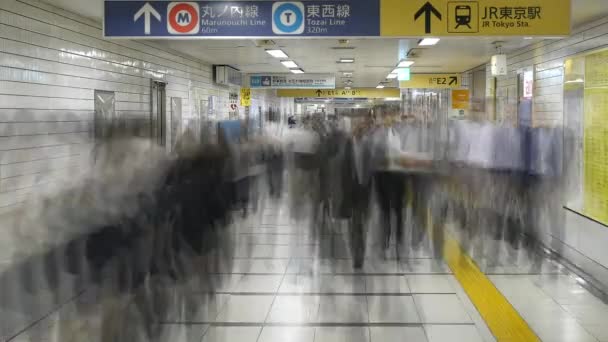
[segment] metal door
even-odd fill
[[[118,133],[116,129],[120,126],[119,119],[115,110],[115,93],[110,91],[94,90],[94,137],[96,141],[110,138]]]
[[[151,109],[150,114],[151,130],[150,135],[152,139],[162,146],[166,146],[167,139],[166,124],[166,83],[152,80],[151,83],[151,94],[150,98],[151,102],[150,109]]]

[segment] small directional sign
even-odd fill
[[[381,89],[375,88],[353,88],[351,89],[281,89],[277,90],[277,96],[282,97],[309,98],[385,98],[400,98],[400,90],[397,88],[385,88]]]
[[[400,88],[418,88],[422,89],[427,88],[459,88],[461,85],[461,78],[460,74],[412,74],[410,81],[400,81],[399,84]]]

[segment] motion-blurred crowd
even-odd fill
[[[542,238],[540,217],[555,218],[554,214],[540,215],[540,211],[554,207],[562,168],[561,133],[546,128],[513,128],[458,120],[441,127],[390,112],[365,116],[327,118],[323,113],[280,124],[267,123],[263,133],[246,135],[239,128],[247,125],[232,121],[233,129],[219,125],[218,143],[201,145],[186,131],[171,155],[144,139],[115,139],[99,143],[93,154],[94,164],[86,178],[69,189],[28,206],[9,231],[16,251],[15,262],[0,273],[2,329],[7,332],[48,304],[67,301],[65,293],[87,292],[76,302],[76,312],[87,313],[91,305],[108,314],[94,322],[65,319],[58,330],[71,331],[60,341],[136,341],[143,336],[152,341],[160,335],[156,323],[166,318],[169,303],[180,302],[183,316],[196,307],[187,300],[192,290],[211,292],[221,284],[215,274],[230,272],[236,246],[234,228],[240,225],[256,225],[259,210],[269,203],[288,203],[292,222],[300,228],[298,234],[319,238],[338,231],[346,231],[346,257],[351,258],[354,270],[363,268],[367,258],[405,258],[423,248],[440,260],[446,233],[455,235],[474,258],[495,247],[487,241],[506,241],[514,251],[526,247],[531,256],[537,255]],[[334,243],[319,252],[324,259],[334,256]],[[551,222],[554,237],[560,235],[560,222]],[[99,335],[77,335],[73,331],[91,332],[92,324]],[[130,316],[110,314],[128,308]]]

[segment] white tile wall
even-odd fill
[[[171,96],[182,98],[182,119],[186,121],[199,115],[201,101],[206,102],[209,96],[216,96],[218,119],[228,114],[228,88],[215,85],[212,78],[212,65],[168,49],[152,41],[106,40],[102,38],[101,24],[50,5],[53,1],[25,0],[0,0],[0,265],[9,265],[14,262],[12,233],[15,209],[27,208],[24,203],[41,195],[68,189],[78,175],[88,172],[93,144],[94,90],[114,91],[116,100],[115,109],[127,118],[144,119],[149,115],[150,78],[166,82],[167,110],[170,115]],[[37,307],[25,320],[9,327],[8,334],[22,328],[52,310],[75,293],[56,297],[54,302]],[[288,108],[287,102],[278,99],[272,91],[252,94],[257,104],[266,111],[271,107],[284,110]],[[5,327],[0,324],[0,340],[4,340]]]
[[[167,82],[166,97],[182,97],[183,120],[187,120],[197,114],[199,104],[211,95],[217,96],[219,118],[228,113],[228,88],[213,85],[212,66],[196,59],[161,47],[150,41],[106,40],[102,38],[101,24],[36,0],[1,0],[0,5],[0,212],[6,212],[15,208],[30,195],[35,196],[42,185],[52,181],[66,171],[76,172],[85,170],[88,162],[88,152],[93,144],[92,136],[94,108],[93,93],[95,89],[116,92],[116,110],[130,118],[145,118],[148,114],[149,108],[150,78]],[[253,94],[256,106],[288,109],[270,91],[262,94]]]
[[[555,40],[543,40],[508,55],[509,75],[497,77],[497,102],[504,96],[504,103],[516,103],[517,99],[516,85],[517,71],[526,68],[534,68],[535,72],[534,106],[533,111],[533,126],[550,126],[561,125],[564,116],[563,107],[563,64],[565,60],[572,56],[608,46],[608,16],[597,21],[586,24],[575,31],[573,35],[565,39]],[[567,218],[565,227],[566,231],[563,237],[559,237],[567,245],[601,267],[585,270],[599,279],[608,279],[608,255],[604,246],[608,246],[608,228],[598,224],[592,221],[568,212],[565,216]],[[509,107],[497,105],[497,121],[505,123],[517,123],[516,111],[508,111]],[[489,83],[492,77],[490,73],[489,63],[486,67]],[[573,264],[582,265],[585,263],[573,260]],[[601,275],[597,274],[598,270],[603,270]],[[489,87],[486,94],[489,96]],[[608,283],[604,284],[608,289]]]
[[[600,48],[608,45],[608,18],[603,18],[578,28],[573,35],[565,39],[555,40],[544,40],[512,53],[508,55],[509,75],[497,77],[497,93],[501,93],[501,90],[508,89],[508,101],[516,101],[516,79],[517,71],[524,68],[535,67],[535,105],[533,115],[533,125],[542,126],[561,125],[563,117],[563,94],[562,90],[563,78],[563,64],[566,59],[573,55]],[[498,111],[497,116],[500,122],[515,122],[517,118],[509,116],[516,115],[516,112]],[[488,71],[488,81],[491,77]]]

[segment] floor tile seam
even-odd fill
[[[296,259],[313,260],[338,260],[342,261],[347,260],[352,260],[352,257],[344,257],[322,258],[317,257],[313,256],[309,257],[293,256],[283,256],[279,257],[269,256],[263,256],[259,257],[255,256],[238,256],[231,258],[235,260],[264,259],[287,259],[292,258]],[[274,244],[248,244],[245,246],[271,246],[290,247],[313,246],[319,246],[319,244],[302,245]],[[384,259],[374,258],[368,258],[365,260],[380,261],[393,261],[404,260],[403,258],[392,257]],[[404,259],[407,260],[436,260],[436,258],[428,257],[418,257],[416,258],[410,258]],[[534,273],[520,273],[523,275],[534,275]],[[551,273],[541,273],[544,274],[553,274]],[[495,273],[499,275],[504,273]]]
[[[562,311],[566,313],[570,318],[574,319],[581,328],[591,336],[595,338],[599,341],[599,338],[596,338],[594,334],[593,334],[585,327],[583,323],[579,318],[564,307],[564,304],[559,303],[556,298],[555,298],[542,288],[544,287],[539,287],[542,292],[551,299],[554,303],[558,305]]]
[[[540,273],[497,273],[491,272],[489,273],[483,273],[487,276],[502,276],[500,275],[509,276],[532,276],[551,275],[559,275],[564,274],[560,272]]]
[[[368,342],[372,342],[371,337],[372,339],[371,334],[372,334],[371,329],[369,326],[369,325],[371,322],[369,306],[369,296],[365,296],[366,305],[367,317],[368,324],[367,328],[368,334]],[[365,281],[365,286],[367,290],[367,281]]]
[[[11,337],[11,335],[8,336],[5,342],[9,342],[18,339],[20,335],[21,335],[34,327],[41,322],[57,313],[68,304],[73,302],[83,295],[88,290],[84,289],[81,289],[75,292],[77,293],[66,300],[59,304],[54,306],[53,309],[43,315],[39,318],[15,333]]]
[[[290,258],[287,263],[287,267],[286,267],[280,282],[279,283],[277,287],[271,304],[265,317],[264,322],[267,322],[270,316],[273,309],[274,303],[275,303],[278,296],[279,295],[277,295],[284,281],[287,274],[287,269],[289,265],[291,262],[291,258]],[[255,342],[257,342],[261,336],[263,329],[264,328],[261,328],[258,337]]]
[[[435,275],[439,276],[454,275],[453,273],[430,273],[426,272],[404,273],[363,273],[355,272],[357,273],[347,272],[286,272],[287,275],[301,275],[324,276],[334,275],[341,276],[351,276],[374,277],[407,276],[431,276]],[[284,273],[277,273],[238,272],[215,272],[213,273],[206,273],[209,275],[232,275],[230,274],[239,275],[280,275]]]
[[[366,296],[373,297],[409,297],[417,295],[449,296],[457,295],[456,291],[452,293],[444,292],[410,292],[406,293],[400,292],[381,292],[377,293],[373,292],[367,292],[363,293],[359,292],[280,292],[276,293],[270,292],[242,292],[220,291],[216,291],[212,292],[192,292],[189,294],[212,294],[223,295],[246,296],[285,296],[283,297],[292,296],[290,297],[297,296],[305,297],[316,296],[324,296],[345,297],[349,296],[358,297]]]
[[[209,327],[291,327],[295,328],[308,327],[390,327],[412,327],[435,326],[471,326],[475,327],[475,323],[451,322],[367,322],[319,322],[297,323],[289,322],[285,323],[279,322],[253,322],[201,321],[164,321],[159,323],[159,325],[179,325],[202,326],[208,326],[207,331]]]

